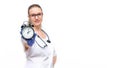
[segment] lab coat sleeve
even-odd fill
[[[54,46],[53,55],[53,56],[57,56],[57,54]]]

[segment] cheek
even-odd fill
[[[42,22],[43,21],[43,17],[39,20]]]
[[[29,21],[32,22],[34,21],[34,19],[30,18],[29,17]]]

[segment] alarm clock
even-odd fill
[[[31,39],[34,35],[34,29],[32,28],[33,26],[29,24],[30,25],[27,25],[23,24],[21,28],[23,28],[21,30],[21,34],[24,39]]]

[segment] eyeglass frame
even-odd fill
[[[38,17],[42,17],[43,15],[43,13],[38,13],[36,14],[29,14],[29,16],[35,18],[37,16]]]

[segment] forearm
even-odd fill
[[[55,65],[57,58],[57,56],[54,56],[53,59],[53,67]]]

